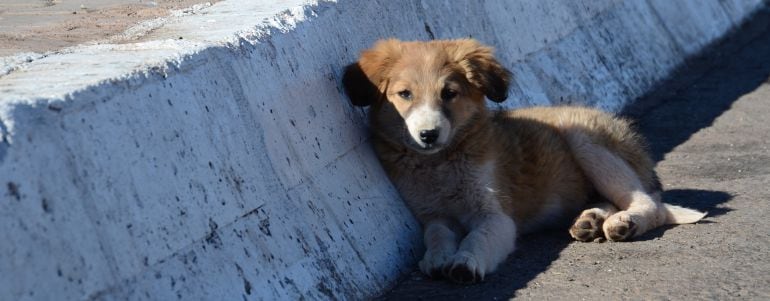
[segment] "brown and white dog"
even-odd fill
[[[551,224],[574,221],[569,233],[578,241],[625,241],[664,224],[694,223],[704,217],[705,213],[660,202],[661,188],[642,138],[632,131],[627,121],[596,110],[579,107],[543,107],[504,111],[489,111],[484,98],[500,103],[507,98],[510,74],[495,58],[491,48],[469,39],[422,42],[407,42],[391,39],[381,41],[362,53],[359,61],[347,67],[343,82],[353,105],[371,107],[369,113],[374,146],[383,166],[416,217],[424,227],[425,254],[419,265],[423,272],[434,277],[445,276],[456,282],[467,283],[478,281],[491,272],[513,251],[517,233],[527,232]]]

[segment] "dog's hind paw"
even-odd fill
[[[638,228],[637,222],[633,221],[635,216],[623,211],[615,214],[609,217],[603,226],[607,239],[614,241],[625,241],[631,239],[637,232]]]
[[[576,240],[586,242],[594,241],[599,242],[603,241],[604,235],[602,227],[606,217],[605,213],[597,209],[589,209],[582,212],[569,231],[571,236]]]
[[[479,261],[475,259],[473,255],[467,252],[459,252],[454,257],[452,265],[444,271],[445,276],[454,282],[462,284],[469,284],[483,281],[485,273],[484,268],[480,265]]]

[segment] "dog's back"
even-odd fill
[[[654,170],[654,164],[648,153],[647,144],[644,140],[633,128],[630,121],[595,109],[573,106],[557,106],[555,107],[536,107],[514,110],[506,112],[506,116],[518,119],[529,119],[539,121],[554,127],[567,138],[575,140],[574,133],[578,132],[587,136],[591,141],[615,152],[630,165],[639,176],[646,190],[650,192],[660,191],[661,187]]]

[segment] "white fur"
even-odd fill
[[[605,232],[609,239],[613,230],[619,226],[634,224],[637,228],[635,233],[640,234],[665,223],[665,212],[661,202],[649,194],[645,192],[638,177],[628,164],[619,157],[602,146],[594,143],[584,134],[578,131],[568,131],[567,139],[578,163],[595,186],[597,190],[622,211],[614,214],[607,219],[603,226]]]
[[[515,246],[516,232],[516,227],[512,218],[500,211],[476,214],[469,219],[469,223],[467,227],[471,230],[468,234],[462,241],[453,259],[453,267],[459,265],[464,265],[483,278],[485,274],[492,272],[496,269],[498,265],[504,261],[508,255],[513,252]]]
[[[701,212],[691,209],[669,204],[664,204],[666,212],[666,224],[683,224],[694,223],[705,217],[707,213]]]
[[[516,226],[512,218],[504,213],[497,198],[497,192],[494,174],[497,162],[490,160],[481,165],[474,173],[476,181],[475,189],[482,200],[478,200],[485,205],[477,211],[470,211],[460,216],[459,221],[470,231],[461,242],[453,259],[453,266],[462,264],[473,270],[482,277],[487,273],[491,272],[513,251],[516,237]]]
[[[449,121],[439,109],[426,103],[412,110],[405,120],[410,136],[412,137],[415,143],[424,148],[429,146],[420,140],[420,132],[424,130],[430,130],[439,129],[439,136],[434,145],[445,145],[450,137],[451,125]]]
[[[443,267],[449,265],[453,259],[453,257],[457,250],[458,244],[458,235],[449,226],[449,222],[443,219],[435,219],[425,225],[424,236],[424,242],[426,246],[426,251],[423,259],[419,262],[419,266],[422,272],[428,275],[442,272]]]
[[[496,195],[497,191],[494,174],[496,166],[495,161],[489,161],[479,166],[465,165],[443,169],[447,173],[438,173],[428,176],[417,173],[398,179],[397,183],[401,188],[410,187],[419,189],[403,190],[421,193],[407,196],[408,199],[415,198],[422,200],[421,205],[433,204],[432,209],[441,202],[441,208],[456,215],[457,227],[452,227],[451,221],[439,218],[430,220],[425,224],[424,237],[426,252],[419,264],[421,271],[429,275],[445,270],[460,266],[466,267],[479,277],[491,272],[513,251],[516,237],[516,227],[512,218],[503,212]],[[453,183],[448,179],[460,179],[449,171],[464,170],[469,167],[468,173],[474,181]],[[443,199],[444,190],[461,192],[454,199]],[[467,234],[457,232],[454,229],[464,229]],[[415,178],[422,178],[418,182]]]

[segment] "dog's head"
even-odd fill
[[[435,153],[451,143],[456,133],[468,125],[477,117],[486,111],[484,96],[495,102],[503,102],[507,97],[510,74],[494,57],[492,49],[470,39],[422,42],[407,42],[391,39],[377,42],[372,48],[364,51],[357,63],[349,65],[345,71],[343,82],[348,95],[355,106],[372,106],[372,128],[380,134],[393,141],[425,154]]]

